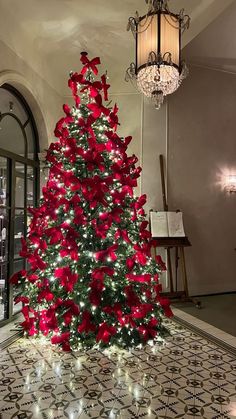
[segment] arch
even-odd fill
[[[34,117],[38,133],[39,139],[39,151],[42,152],[48,147],[49,129],[47,125],[45,116],[44,116],[40,102],[28,80],[21,74],[17,72],[10,70],[7,70],[0,72],[0,86],[7,84],[11,85],[17,89],[25,99],[29,106],[31,110]]]

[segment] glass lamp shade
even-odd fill
[[[163,101],[165,96],[174,92],[179,86],[183,78],[180,73],[180,50],[181,28],[179,17],[173,14],[168,13],[164,11],[159,11],[150,14],[141,18],[137,24],[136,39],[136,70],[137,84],[140,91],[146,96],[153,97],[156,102],[156,107],[159,108]]]
[[[137,70],[148,62],[150,52],[154,51],[157,55],[161,55],[164,59],[166,53],[170,54],[173,65],[179,67],[180,57],[180,23],[178,18],[165,12],[161,12],[157,13],[154,13],[146,17],[141,18],[137,26]]]

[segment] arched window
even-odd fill
[[[25,236],[27,231],[27,207],[37,205],[39,183],[38,140],[37,130],[33,116],[29,107],[22,95],[13,87],[5,83],[0,89],[0,325],[10,320],[15,313],[20,310],[20,305],[13,306],[13,300],[15,291],[9,283],[9,277],[18,270],[26,268],[24,259],[19,256],[19,252],[21,247],[21,238]]]

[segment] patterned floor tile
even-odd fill
[[[236,417],[236,360],[231,354],[188,329],[172,321],[167,321],[172,333],[163,347],[147,347],[141,350],[137,349],[130,352],[104,352],[92,350],[86,352],[64,353],[49,345],[43,346],[40,342],[33,340],[19,340],[0,354],[0,419],[65,419],[109,418],[114,419],[171,419],[175,418],[192,419],[196,418],[211,419],[228,419]]]

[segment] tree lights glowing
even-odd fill
[[[15,301],[24,303],[22,310],[25,319],[22,325],[28,335],[46,336],[54,344],[58,344],[65,350],[84,348],[95,346],[104,347],[115,345],[124,348],[140,345],[157,338],[162,338],[167,331],[162,324],[163,315],[172,316],[168,301],[160,296],[161,286],[159,282],[159,275],[164,266],[159,261],[151,259],[151,241],[143,206],[146,201],[145,195],[135,199],[133,192],[142,168],[136,167],[137,159],[134,155],[129,157],[126,152],[131,137],[120,138],[116,132],[118,123],[117,106],[111,108],[109,103],[105,105],[108,100],[108,85],[104,74],[99,81],[93,79],[98,72],[97,67],[100,62],[99,57],[89,61],[86,53],[81,53],[81,61],[83,65],[81,73],[71,73],[69,83],[75,102],[75,107],[63,106],[65,115],[56,125],[55,136],[59,139],[50,145],[47,155],[49,175],[39,207],[30,210],[33,216],[26,239],[22,243],[21,256],[25,257],[30,267],[28,271],[20,271],[11,278],[12,283],[21,285],[21,290]]]

